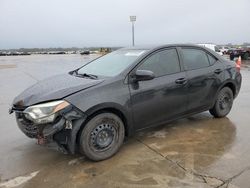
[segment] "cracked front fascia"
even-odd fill
[[[64,111],[61,112],[61,115],[68,121],[74,122],[71,130],[70,135],[68,138],[67,143],[67,148],[68,150],[71,154],[75,154],[76,152],[76,145],[77,133],[78,133],[80,129],[87,117],[87,115],[78,109],[72,106],[68,110]]]
[[[82,125],[86,119],[86,115],[85,117],[75,120],[74,125],[72,128],[71,132],[70,137],[67,144],[68,145],[68,149],[71,154],[75,154],[76,152],[76,144],[77,134],[79,131]]]

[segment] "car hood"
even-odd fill
[[[64,98],[65,97],[75,93],[94,86],[104,81],[104,80],[99,79],[97,80],[93,79],[76,77],[69,74],[61,74],[63,75],[59,75],[51,77],[41,81],[30,87],[24,91],[14,99],[13,104],[13,105],[26,107],[35,104],[47,101],[55,100]]]

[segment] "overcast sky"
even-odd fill
[[[14,48],[53,47],[70,47],[99,46],[127,46],[131,45],[131,24],[129,21],[129,15],[136,15],[137,19],[135,26],[135,41],[137,45],[148,44],[181,43],[198,43],[202,42],[223,43],[237,43],[250,42],[250,0],[0,0],[0,49]]]

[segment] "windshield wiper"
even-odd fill
[[[97,75],[85,73],[79,73],[77,68],[76,70],[74,70],[70,72],[68,72],[72,75],[79,77],[87,77],[92,79],[96,79],[99,77]]]
[[[77,73],[79,74],[76,74],[84,77],[88,77],[92,79],[97,79],[99,77],[96,75],[84,73],[82,74]]]
[[[97,79],[98,77],[98,76],[91,74],[84,73],[80,73],[76,72],[76,76],[81,77],[87,77],[93,79]]]

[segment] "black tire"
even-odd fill
[[[245,60],[248,60],[249,56],[249,53],[247,51],[243,56],[244,61]]]
[[[232,90],[228,87],[225,87],[220,90],[214,105],[212,109],[209,110],[209,111],[214,117],[219,118],[225,117],[230,111],[232,107],[234,99]]]
[[[125,135],[125,130],[123,121],[116,115],[108,112],[98,114],[88,121],[82,130],[80,137],[80,149],[81,153],[91,160],[96,161],[104,160],[114,155],[119,149],[123,143]]]

